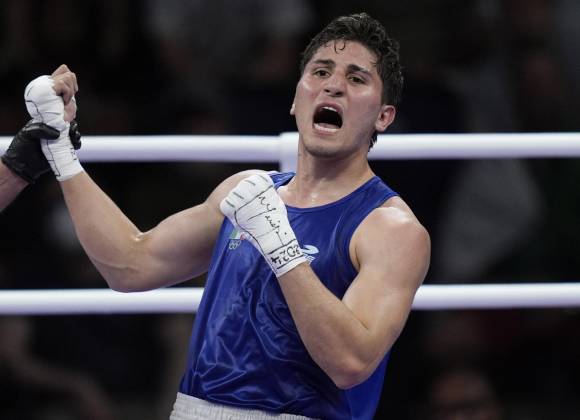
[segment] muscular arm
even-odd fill
[[[65,65],[61,65],[51,76],[41,76],[30,82],[25,90],[25,99],[28,110],[32,119],[45,122],[59,131],[54,139],[43,139],[41,143],[42,151],[60,183],[78,237],[87,254],[112,289],[123,291],[145,290],[174,284],[206,271],[210,260],[211,254],[223,217],[219,210],[219,202],[239,179],[249,175],[244,173],[229,178],[221,184],[204,203],[173,215],[148,232],[141,232],[84,171],[77,158],[68,135],[68,123],[76,114],[76,104],[74,96],[78,90],[76,75]]]
[[[28,183],[8,169],[1,161],[0,163],[0,211],[4,210],[17,196],[28,184]]]
[[[335,297],[321,282],[307,264],[301,264],[278,279],[301,337],[312,358],[340,388],[349,388],[365,380],[374,370],[397,339],[407,319],[415,293],[423,280],[429,263],[430,247],[428,234],[410,213],[400,208],[389,207],[374,210],[361,224],[352,239],[351,248],[359,273],[341,300]]]
[[[243,173],[230,177],[217,187],[204,203],[170,216],[149,232],[141,232],[122,212],[115,204],[94,182],[87,173],[83,172],[61,183],[63,194],[79,239],[88,256],[113,290],[125,291],[141,291],[175,284],[207,271],[213,247],[224,217],[219,210],[219,202],[236,183],[249,173]]]

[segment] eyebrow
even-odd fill
[[[371,72],[367,69],[358,65],[354,64],[350,64],[347,66],[347,70],[349,73],[354,72],[358,72],[371,76]],[[336,63],[333,60],[329,59],[318,59],[313,61],[313,64],[323,65],[332,68],[336,67]]]
[[[334,68],[336,64],[333,60],[329,59],[318,59],[311,62],[314,64],[323,65],[325,66]]]
[[[350,72],[358,72],[366,74],[370,76],[371,76],[371,72],[367,69],[363,67],[354,64],[350,64],[349,66],[348,64],[347,70]]]

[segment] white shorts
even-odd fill
[[[308,417],[288,414],[282,414],[274,413],[258,410],[233,407],[208,402],[182,393],[178,393],[172,412],[170,416],[170,420],[252,420],[308,420]]]

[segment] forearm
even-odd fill
[[[278,279],[287,303],[301,338],[309,353],[314,360],[339,387],[347,388],[365,379],[374,369],[386,351],[385,345],[391,344],[384,332],[378,332],[379,328],[369,329],[344,302],[339,299],[326,288],[307,263],[288,220],[285,205],[277,194],[272,179],[262,174],[255,174],[239,182],[220,204],[221,211],[242,231],[263,256]]]
[[[16,175],[0,161],[0,211],[4,210],[18,195],[28,184],[28,183]]]
[[[361,382],[371,373],[382,358],[384,351],[370,331],[353,313],[346,305],[326,288],[307,264],[301,264],[278,279],[302,341],[313,359],[340,388],[348,388]]]
[[[139,267],[140,237],[141,233],[116,205],[97,185],[85,171],[70,179],[61,183],[62,191],[79,240],[94,265],[107,281],[110,287],[116,290],[129,290],[128,282],[143,274]]]

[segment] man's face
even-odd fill
[[[297,86],[291,113],[295,116],[302,143],[308,152],[321,157],[333,157],[346,156],[360,150],[366,155],[370,140],[375,130],[379,132],[384,131],[393,120],[395,113],[394,106],[382,104],[382,81],[377,71],[375,54],[358,42],[337,40],[320,47],[307,64]]]

